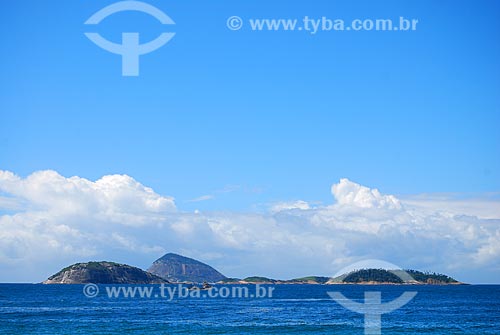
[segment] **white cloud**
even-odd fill
[[[407,200],[394,197],[344,179],[331,187],[334,200],[331,205],[312,207],[305,201],[279,202],[266,213],[208,212],[189,213],[176,210],[173,198],[160,195],[128,176],[121,175],[105,176],[95,182],[79,177],[66,178],[53,171],[39,171],[25,178],[0,170],[0,194],[9,201],[0,202],[9,212],[0,217],[0,280],[42,280],[68,263],[93,259],[105,259],[131,263],[145,268],[165,251],[181,252],[208,261],[229,276],[263,275],[277,277],[290,277],[308,275],[332,275],[342,267],[364,259],[381,259],[406,267],[447,272],[463,280],[480,281],[497,281],[500,276],[500,218],[489,210],[487,219],[470,214],[488,206],[475,199],[463,214],[455,204],[448,206],[454,210],[446,210],[446,200],[440,199],[439,206],[432,206],[432,197]]]
[[[271,212],[278,212],[288,210],[298,209],[301,210],[307,210],[311,208],[309,204],[305,201],[301,200],[296,200],[298,201],[285,202],[281,202],[274,204],[271,208]]]
[[[402,199],[405,204],[413,206],[421,211],[425,211],[429,213],[436,212],[447,213],[450,215],[469,215],[484,219],[493,219],[500,218],[500,201],[497,194],[496,198],[487,195],[483,197],[462,198],[454,194],[440,194],[436,195],[432,194],[422,194],[420,195],[409,196]]]
[[[108,175],[94,182],[78,177],[66,178],[54,171],[48,170],[36,172],[24,179],[7,171],[0,171],[0,190],[20,200],[29,203],[30,210],[37,210],[50,214],[70,216],[87,216],[91,215],[95,218],[135,225],[145,224],[150,220],[154,220],[157,215],[162,213],[176,210],[173,198],[160,196],[151,189],[142,185],[127,175]]]
[[[348,205],[365,208],[401,208],[400,201],[391,195],[381,195],[377,189],[372,189],[347,180],[349,179],[342,178],[338,184],[334,184],[331,189],[334,196],[339,204],[344,205]]]
[[[14,214],[0,215],[0,265],[19,265],[18,273],[27,273],[25,268],[34,268],[38,263],[42,267],[54,261],[58,264],[67,259],[87,259],[92,257],[105,256],[107,250],[112,249],[145,252],[158,252],[161,247],[148,245],[147,242],[130,240],[116,233],[123,230],[125,226],[140,227],[161,224],[165,219],[165,214],[176,212],[173,198],[160,196],[151,189],[142,185],[129,176],[123,175],[106,176],[94,182],[78,177],[66,178],[53,171],[39,171],[23,179],[8,171],[0,171],[0,192],[9,196],[9,205],[0,209],[13,211],[17,208],[10,203],[23,204]],[[23,281],[30,278],[19,275]],[[5,276],[8,272],[0,271]]]
[[[187,202],[198,202],[211,200],[215,198],[215,196],[213,195],[204,195],[190,200]]]

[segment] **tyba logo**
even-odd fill
[[[411,301],[418,293],[414,291],[406,291],[400,296],[392,301],[382,302],[381,291],[364,291],[364,302],[359,302],[349,299],[339,292],[330,292],[326,293],[340,305],[347,309],[364,315],[364,333],[367,335],[378,335],[382,334],[382,330],[381,316],[396,310],[402,307]],[[384,268],[389,269],[388,271],[401,280],[401,283],[416,283],[409,273],[403,270],[391,263],[379,260],[366,260],[354,264],[339,271],[338,274],[345,274],[341,276],[336,275],[330,280],[341,283],[346,275],[352,273],[353,269],[380,269]]]
[[[171,32],[162,33],[155,39],[149,42],[142,44],[139,43],[139,33],[133,32],[124,32],[122,35],[122,43],[118,44],[107,40],[97,33],[84,33],[90,40],[103,49],[112,53],[122,55],[122,76],[139,76],[139,56],[152,52],[166,44],[176,34]],[[85,23],[87,25],[97,25],[105,18],[113,14],[125,11],[139,11],[151,15],[161,23],[166,25],[175,23],[169,16],[157,8],[144,2],[134,1],[122,1],[110,5],[100,10],[91,16]]]

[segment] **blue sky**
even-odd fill
[[[464,2],[447,1],[321,2],[242,2],[148,1],[167,13],[178,24],[168,28],[178,34],[166,46],[141,58],[141,76],[133,78],[120,76],[120,57],[103,51],[83,36],[85,19],[112,1],[17,1],[8,3],[2,13],[1,91],[0,156],[3,168],[25,175],[40,169],[54,169],[65,175],[77,175],[95,179],[108,173],[127,173],[159,191],[173,194],[182,202],[234,184],[263,191],[258,194],[241,194],[212,206],[246,208],[251,203],[285,198],[324,201],[330,198],[327,186],[343,176],[397,194],[432,192],[494,192],[500,190],[499,120],[500,60],[498,6],[494,1]],[[295,32],[253,32],[248,29],[229,31],[224,23],[231,14],[247,18],[278,18],[327,17],[349,19],[414,17],[420,19],[417,32],[324,32],[313,35]],[[120,13],[106,19],[97,31],[110,40],[118,41],[121,31],[139,31],[148,41],[163,31],[159,22],[141,13]]]
[[[92,14],[114,1],[18,1],[4,3],[0,18],[3,51],[0,55],[0,169],[25,177],[37,171],[51,169],[66,177],[77,176],[94,181],[106,175],[126,174],[162,195],[173,196],[178,210],[257,212],[271,203],[299,200],[326,205],[333,203],[330,186],[343,178],[402,197],[418,194],[454,193],[483,197],[500,192],[500,82],[499,5],[497,1],[186,1],[146,1],[167,13],[177,24],[166,29],[177,35],[162,48],[140,58],[140,77],[121,77],[121,58],[100,49],[82,34],[90,29],[118,42],[122,31],[138,31],[144,40],[151,40],[165,30],[157,21],[142,13],[117,13],[91,29],[83,24]],[[417,32],[319,32],[314,35],[303,32],[254,32],[247,25],[237,32],[226,28],[226,19],[234,14],[244,18],[279,18],[326,17],[343,19],[408,17],[419,19]],[[204,195],[212,200],[191,202]]]

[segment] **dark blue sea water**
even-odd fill
[[[106,293],[106,285],[99,285],[100,292],[95,298],[88,298],[82,293],[83,285],[56,285],[0,284],[0,334],[305,334],[363,334],[364,316],[347,310],[335,302],[327,295],[326,291],[340,291],[348,298],[363,302],[364,291],[380,291],[384,301],[392,300],[406,290],[418,291],[417,295],[410,303],[391,313],[382,316],[382,334],[500,334],[500,286],[360,286],[276,285],[272,298],[230,298],[176,297],[170,301],[163,297],[139,298],[109,298]],[[160,287],[153,286],[156,293]]]

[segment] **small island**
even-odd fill
[[[272,279],[270,278],[258,276],[252,276],[243,279],[235,278],[227,278],[218,282],[218,284],[326,284],[330,277],[312,276],[305,277],[287,280]]]
[[[371,285],[375,284],[408,285],[458,285],[464,284],[446,275],[428,272],[423,272],[415,270],[397,270],[375,269],[359,269],[331,279],[326,282],[326,284],[348,284]]]
[[[86,283],[103,284],[154,284],[169,283],[167,280],[138,268],[128,265],[104,261],[98,262],[76,263],[61,270],[44,281],[43,284],[82,284]]]

